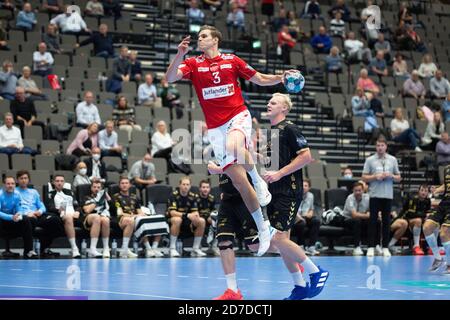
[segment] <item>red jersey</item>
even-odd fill
[[[232,54],[221,54],[211,60],[202,55],[186,59],[178,68],[183,74],[183,78],[191,80],[196,92],[205,117],[207,127],[211,129],[222,125],[241,112],[247,110],[244,101],[238,79],[240,77],[248,80],[256,74],[255,70],[240,58]]]

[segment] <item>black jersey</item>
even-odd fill
[[[219,186],[222,193],[222,200],[225,201],[231,200],[234,201],[243,201],[241,196],[237,189],[236,189],[232,183],[231,179],[225,174],[221,174],[219,177]],[[252,185],[251,178],[247,173],[247,177],[251,183]]]
[[[429,213],[431,209],[431,202],[429,198],[422,199],[421,200],[417,194],[413,197],[405,200],[403,205],[403,209],[400,215],[400,217],[402,217],[408,219],[421,218],[425,218],[427,214],[428,213]]]
[[[197,195],[194,193],[189,191],[186,197],[180,194],[178,187],[171,195],[168,201],[168,207],[167,211],[170,216],[170,211],[174,210],[182,213],[186,215],[193,212],[198,211],[197,199]]]
[[[205,198],[204,198],[199,194],[198,193],[197,202],[199,214],[202,217],[206,219],[210,216],[211,212],[215,210],[215,197],[211,194],[207,194],[209,195]]]
[[[283,120],[276,125],[271,127],[267,148],[267,156],[270,162],[266,164],[266,168],[270,168],[272,170],[278,170],[288,165],[292,160],[296,158],[299,153],[310,148],[308,144],[297,125],[287,120]],[[273,194],[278,194],[282,193],[294,196],[302,192],[303,187],[302,168],[282,178],[277,182],[269,184],[269,191]],[[276,166],[276,163],[270,163],[272,155],[274,157],[278,157],[278,167],[270,167],[272,166]],[[278,150],[275,150],[271,140],[278,141]]]
[[[443,199],[448,200],[450,200],[450,165],[447,165],[444,169],[444,190]]]

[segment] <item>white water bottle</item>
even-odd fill
[[[112,242],[111,251],[112,257],[116,258],[117,256],[117,242],[114,238]]]
[[[136,241],[133,242],[134,253],[137,254],[138,254],[139,246],[138,247],[138,242]]]
[[[82,256],[86,256],[87,252],[87,244],[85,239],[82,240],[81,249],[81,254]]]
[[[35,242],[35,251],[39,256],[40,254],[40,241],[37,239]]]
[[[183,243],[181,239],[178,239],[176,243],[176,249],[181,256],[183,255]]]

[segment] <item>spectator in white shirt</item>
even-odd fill
[[[13,127],[14,118],[12,113],[8,112],[4,114],[4,125],[0,127],[0,153],[4,153],[10,155],[17,153],[31,154],[33,155],[37,153],[37,152],[29,147],[24,147],[20,129],[14,126]]]
[[[344,42],[344,47],[345,49],[348,53],[348,58],[351,60],[363,61],[368,62],[372,59],[372,55],[370,49],[366,47],[365,49],[364,47],[364,43],[361,41],[356,39],[355,33],[351,31],[350,33],[349,31],[347,38]]]
[[[76,171],[77,173],[72,184],[72,191],[75,192],[78,185],[86,185],[91,184],[91,181],[87,174],[87,166],[84,161],[83,163],[82,161],[77,164]]]
[[[105,122],[105,128],[99,132],[99,144],[101,151],[101,156],[121,156],[122,154],[123,147],[118,144],[118,134],[114,130],[114,122],[110,120]]]
[[[408,120],[404,119],[403,114],[402,108],[396,108],[394,114],[394,118],[391,122],[391,134],[393,138],[393,141],[400,143],[407,144],[413,149],[417,152],[422,152],[422,149],[418,146],[421,139],[419,135],[415,129],[410,128]]]
[[[52,68],[51,68],[54,62],[53,55],[49,52],[47,52],[47,47],[45,43],[46,42],[40,42],[38,47],[38,51],[33,52],[33,73],[40,76],[45,77],[50,74],[52,73]]]
[[[342,16],[341,12],[337,11],[335,14],[335,15],[334,19],[331,20],[329,29],[332,36],[337,36],[343,38],[345,38],[345,23],[343,19],[342,21]]]
[[[60,14],[53,18],[49,23],[57,25],[61,33],[68,34],[73,34],[78,35],[87,34],[91,33],[82,17],[76,11],[72,12],[68,11],[68,5],[66,5],[64,11],[65,13]]]
[[[433,77],[435,72],[436,72],[437,68],[436,64],[432,61],[432,56],[429,54],[425,54],[422,59],[422,63],[420,65],[418,70],[419,74],[420,77],[425,78],[429,78]]]
[[[426,130],[422,139],[423,145],[423,149],[426,150],[435,151],[437,143],[438,143],[442,135],[445,131],[445,126],[442,120],[442,116],[440,111],[435,111],[433,115],[433,121],[429,122],[428,123]]]
[[[396,53],[395,58],[393,65],[393,75],[396,77],[403,79],[407,79],[411,76],[410,75],[408,71],[408,66],[401,53]]]
[[[139,84],[138,93],[138,101],[139,105],[143,105],[151,107],[162,107],[161,100],[157,95],[157,91],[156,87],[153,83],[153,76],[150,74],[146,74],[145,77],[145,82],[140,85]]]
[[[154,157],[161,157],[166,158],[170,157],[171,150],[174,143],[169,132],[167,131],[167,127],[166,122],[162,120],[157,123],[157,130],[152,136],[151,141],[152,145],[151,154]]]
[[[450,84],[448,80],[444,77],[443,78],[443,73],[441,70],[437,70],[435,73],[434,77],[430,80],[430,90],[433,98],[441,99],[445,99],[446,97],[450,92]]]
[[[91,124],[95,122],[100,126],[101,125],[101,121],[99,113],[97,106],[93,104],[94,98],[92,91],[87,91],[84,96],[84,101],[78,103],[76,108],[77,126],[80,127],[85,128]]]

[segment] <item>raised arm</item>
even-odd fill
[[[184,56],[188,53],[189,49],[189,46],[191,37],[189,36],[184,38],[178,46],[178,51],[174,59],[169,66],[166,72],[166,78],[169,83],[173,83],[183,78],[183,73],[178,69],[179,65],[183,62]]]

